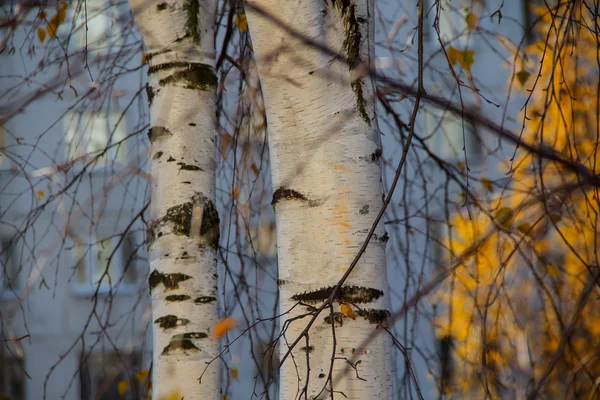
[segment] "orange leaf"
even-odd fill
[[[236,16],[234,19],[234,24],[238,27],[240,31],[245,32],[248,30],[248,25],[246,15],[247,14],[243,13],[238,16],[240,17]]]
[[[122,398],[127,390],[128,390],[129,386],[129,381],[127,380],[123,380],[119,382],[118,383],[118,387],[117,387],[119,395],[120,395]]]
[[[43,43],[46,37],[46,31],[44,29],[40,28],[38,28],[37,31],[38,37],[40,41],[40,43]]]
[[[237,324],[235,319],[232,317],[227,317],[216,323],[213,329],[213,334],[216,339],[220,338],[230,330]]]
[[[140,382],[142,383],[146,381],[149,371],[144,369],[145,370],[140,370],[139,372],[135,374],[135,379]]]
[[[354,312],[350,304],[346,303],[342,303],[340,307],[341,313],[344,315],[349,318],[355,319],[357,316]]]
[[[230,375],[234,380],[239,381],[238,377],[239,373],[238,369],[237,368],[233,368],[231,369],[230,370]]]
[[[44,197],[45,194],[43,190],[39,190],[35,193],[37,194],[37,199],[39,200]]]
[[[54,22],[50,22],[47,27],[47,31],[50,38],[54,38],[56,34],[57,28],[57,24]]]
[[[233,189],[233,196],[236,200],[237,199],[239,194],[239,190],[238,186],[235,186]]]
[[[142,65],[146,65],[147,63],[147,55],[148,54],[144,53],[142,55]]]

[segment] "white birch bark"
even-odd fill
[[[246,9],[267,112],[277,230],[281,313],[287,311],[300,301],[305,304],[284,317],[288,320],[322,303],[347,269],[360,247],[382,204],[382,197],[379,137],[374,104],[374,86],[370,78],[360,76],[360,72],[373,55],[373,2],[364,0],[253,0]],[[387,333],[377,330],[378,323],[386,324],[389,306],[385,259],[386,232],[379,228],[374,239],[340,292],[335,308],[335,353],[333,390],[337,392],[336,397],[352,399],[392,399],[391,341]],[[334,339],[328,311],[322,314],[310,330],[308,347],[304,339],[281,367],[280,399],[329,398],[331,387],[325,384],[329,376]],[[307,45],[253,8],[261,9],[305,37],[327,46],[343,57],[333,57]],[[283,355],[306,326],[308,317],[286,324],[280,351]],[[339,313],[341,301],[350,302],[357,316],[354,320]],[[360,362],[353,371],[346,360],[357,354]],[[369,335],[378,335],[365,349],[359,346]],[[302,393],[308,380],[307,393]],[[307,350],[310,366],[307,370]]]
[[[219,343],[211,337],[210,329],[218,319],[216,265],[216,251],[219,235],[219,218],[214,205],[215,193],[215,91],[216,87],[214,30],[216,6],[216,0],[130,0],[134,15],[145,43],[149,68],[148,94],[151,114],[150,136],[152,165],[152,194],[151,225],[149,233],[150,267],[150,285],[153,321],[153,363],[152,368],[153,398],[159,400],[175,394],[177,398],[203,400],[220,398],[220,366],[214,362],[199,383],[198,379],[207,363],[219,353]]]

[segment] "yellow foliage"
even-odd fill
[[[435,321],[438,338],[452,341],[453,374],[445,390],[455,398],[511,398],[510,388],[522,390],[533,387],[544,374],[549,374],[537,398],[594,398],[595,381],[600,374],[600,358],[596,355],[600,344],[600,291],[597,284],[586,292],[593,282],[591,274],[597,271],[599,242],[596,220],[600,212],[596,189],[559,163],[542,160],[536,155],[519,150],[514,158],[499,165],[511,173],[511,187],[494,196],[490,178],[480,177],[481,184],[493,197],[487,205],[480,199],[482,208],[469,215],[458,213],[451,217],[452,237],[443,242],[451,253],[447,265],[452,265],[456,256],[475,246],[476,250],[460,260],[461,264],[433,297],[441,309]],[[552,149],[563,157],[592,171],[598,171],[600,156],[597,144],[599,73],[596,57],[599,37],[586,27],[594,25],[594,17],[583,7],[567,7],[563,5],[550,11],[544,6],[538,10],[542,21],[538,27],[543,34],[518,57],[513,85],[527,97],[532,90],[523,118],[525,125],[521,138],[533,146]],[[464,61],[464,53],[448,46],[447,54],[451,63]],[[573,324],[567,341],[565,331]]]

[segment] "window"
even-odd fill
[[[137,353],[126,354],[124,353],[118,354],[113,352],[109,353],[104,352],[99,354],[93,353],[84,356],[84,360],[80,372],[81,394],[81,400],[113,400],[117,399],[132,400],[141,398],[143,380],[138,379],[141,363],[141,354]],[[127,382],[123,397],[119,392],[119,382]]]
[[[86,242],[82,237],[72,238],[73,244],[72,253],[75,262],[76,288],[85,292],[96,291],[100,282],[100,290],[107,290],[111,288],[136,285],[137,258],[135,254],[137,249],[135,245],[136,241],[134,233],[128,233],[118,247],[120,236],[98,239],[92,234]]]
[[[25,381],[24,364],[23,359],[15,357],[6,357],[3,353],[0,357],[0,399],[25,400]]]
[[[64,118],[66,158],[66,162],[83,159],[86,163],[99,156],[97,163],[101,166],[108,166],[118,163],[123,164],[127,162],[127,152],[125,140],[127,130],[125,119],[121,113],[110,113],[101,110],[94,112],[72,113]]]
[[[1,269],[0,274],[0,281],[1,285],[0,290],[0,294],[6,294],[18,290],[20,287],[20,283],[18,278],[19,266],[16,253],[16,244],[14,239],[4,238],[0,238],[0,265]]]

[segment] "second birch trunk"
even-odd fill
[[[273,205],[276,212],[281,313],[300,303],[281,323],[283,327],[280,352],[284,354],[306,325],[309,318],[288,321],[326,300],[360,248],[382,204],[382,196],[379,135],[374,104],[374,86],[371,78],[360,75],[373,55],[373,2],[364,0],[301,0],[297,1],[255,0],[246,9],[266,106],[274,190]],[[335,325],[335,340],[330,312],[324,312],[309,332],[308,338],[293,350],[292,355],[281,367],[280,399],[328,399],[332,390],[348,399],[387,399],[392,397],[391,341],[387,333],[375,328],[385,322],[390,311],[385,261],[386,234],[380,227],[364,255],[338,295],[333,318]],[[291,34],[288,29],[328,47],[341,57],[326,54]],[[353,319],[340,312],[343,303],[352,309],[357,318]],[[378,335],[364,349],[360,345],[369,335]],[[356,356],[359,363],[349,366],[349,360]]]

